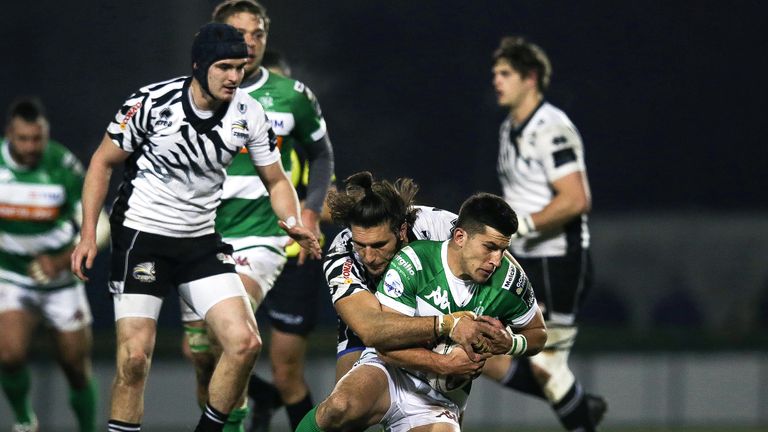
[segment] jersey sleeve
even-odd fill
[[[348,229],[337,235],[328,252],[323,260],[323,270],[333,303],[343,298],[362,291],[368,291],[363,270],[355,261],[353,253],[347,248],[348,240],[350,235]]]
[[[313,92],[301,82],[296,81],[293,88],[294,94],[291,105],[296,124],[293,133],[299,143],[309,143],[317,141],[326,135],[326,124],[319,104]]]
[[[247,150],[254,165],[259,166],[266,166],[280,160],[280,152],[277,146],[277,137],[272,128],[266,114],[260,104],[249,96],[245,99],[248,105],[247,109],[254,113],[251,117],[255,120],[254,125],[250,130],[249,139],[246,145]]]
[[[521,328],[528,324],[534,317],[538,306],[536,300],[534,291],[529,279],[520,265],[511,256],[507,254],[504,259],[508,264],[501,283],[503,288],[510,293],[505,301],[509,304],[504,309],[499,318],[505,325],[509,325],[515,328]]]
[[[574,172],[583,171],[585,166],[584,161],[582,141],[580,136],[573,125],[562,123],[558,123],[550,126],[543,130],[538,139],[538,147],[545,172],[550,183],[556,180]]]
[[[147,135],[149,128],[151,101],[149,94],[140,90],[132,95],[125,101],[108,126],[107,133],[115,144],[123,150],[127,152],[135,152],[144,141]]]
[[[420,207],[416,220],[413,225],[412,230],[415,238],[419,240],[428,240],[443,241],[449,239],[453,231],[458,216],[452,212],[433,207]]]
[[[413,253],[411,246],[407,246],[397,253],[390,264],[388,269],[378,286],[376,295],[382,305],[392,308],[405,315],[411,316],[415,316],[417,303],[417,273],[414,269],[417,267],[410,261],[409,253]]]
[[[63,171],[63,184],[66,194],[66,198],[62,214],[71,219],[75,209],[80,205],[84,180],[84,170],[82,165],[75,155],[69,151],[65,149],[62,159],[61,167]]]

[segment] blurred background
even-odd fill
[[[707,426],[712,430],[768,430],[768,201],[766,171],[768,151],[760,125],[766,116],[768,63],[766,59],[768,3],[743,0],[729,2],[605,1],[333,1],[263,0],[272,21],[267,48],[280,50],[291,64],[293,76],[309,85],[320,101],[334,147],[337,178],[365,169],[383,178],[412,177],[421,185],[420,203],[456,210],[465,197],[479,190],[499,192],[495,168],[498,127],[506,113],[496,106],[491,80],[491,54],[504,34],[522,34],[546,49],[555,70],[548,99],[568,113],[583,137],[593,198],[591,224],[596,283],[583,308],[581,334],[571,359],[585,386],[605,395],[610,404],[604,430],[680,430]],[[0,106],[4,111],[15,96],[37,94],[48,108],[53,138],[69,146],[86,165],[108,123],[128,94],[146,84],[190,73],[189,51],[194,32],[208,20],[216,0],[79,1],[6,2],[0,9]],[[156,358],[149,381],[145,430],[182,430],[197,419],[192,368],[181,358],[177,301],[168,298],[161,319]],[[514,395],[480,379],[471,399],[466,425],[473,430],[557,430],[555,418],[542,403]],[[45,430],[70,430],[75,426],[66,404],[66,387],[42,335],[33,353],[35,400]],[[113,366],[113,314],[106,288],[106,257],[101,256],[88,291],[94,313],[96,371],[102,388],[104,416]],[[333,382],[335,322],[329,299],[317,305],[322,323],[311,339],[309,380],[316,398],[327,396]],[[6,403],[0,403],[0,429],[10,429],[11,420]],[[276,414],[275,431],[287,427],[283,413]],[[257,367],[268,377],[268,366],[263,358]]]

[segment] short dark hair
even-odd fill
[[[549,86],[552,73],[552,69],[550,61],[543,49],[519,36],[508,36],[501,39],[500,45],[493,54],[494,63],[502,60],[507,61],[522,77],[526,78],[535,73],[537,80],[537,87],[540,92],[545,92]]]
[[[413,207],[414,198],[419,189],[417,184],[410,178],[400,178],[393,184],[385,180],[374,180],[372,174],[366,170],[352,175],[344,181],[345,189],[342,193],[331,189],[327,202],[334,222],[349,227],[353,225],[368,228],[388,223],[393,233],[397,233],[403,223],[407,223],[409,227],[413,225],[419,210]]]
[[[48,119],[43,105],[39,98],[32,96],[23,96],[15,99],[11,104],[8,110],[6,120],[6,125],[9,125],[14,118],[18,117],[27,122],[35,122],[42,118],[43,119]]]
[[[216,6],[212,14],[212,21],[220,23],[225,23],[228,18],[236,13],[247,12],[263,19],[265,30],[269,32],[270,21],[266,8],[255,0],[226,0]]]
[[[505,200],[497,195],[481,192],[473,195],[464,201],[460,209],[458,218],[456,224],[456,228],[461,228],[471,235],[484,232],[486,225],[498,231],[505,236],[510,236],[516,232],[518,227],[517,215]]]

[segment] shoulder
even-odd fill
[[[417,240],[412,242],[407,246],[403,247],[395,256],[392,262],[392,267],[400,269],[402,273],[413,276],[418,272],[423,271],[425,267],[430,267],[431,263],[435,262],[435,257],[440,257],[441,252],[442,242],[438,241],[424,240]]]
[[[524,133],[530,140],[540,144],[542,148],[547,148],[550,146],[560,146],[565,144],[576,145],[580,143],[581,139],[576,128],[564,111],[546,102],[545,102],[534,115]]]
[[[411,230],[416,238],[422,240],[445,240],[449,238],[457,220],[457,216],[455,213],[435,207],[416,206],[419,211]]]
[[[504,253],[501,264],[491,278],[489,282],[492,286],[499,288],[510,293],[510,294],[520,298],[527,304],[532,305],[534,298],[532,286],[526,274],[518,262],[508,253]]]
[[[82,164],[74,154],[66,147],[57,141],[53,140],[49,140],[46,150],[45,157],[53,169],[58,169],[78,175],[83,175],[84,171]]]

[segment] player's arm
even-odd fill
[[[316,236],[308,228],[304,227],[300,219],[300,205],[295,189],[283,169],[279,160],[265,166],[256,166],[257,171],[269,194],[272,207],[278,217],[281,228],[285,230],[289,236],[299,243],[303,248],[307,250],[312,258],[319,258],[321,253],[320,247]]]
[[[591,207],[591,197],[586,174],[582,171],[577,171],[566,175],[552,182],[551,185],[554,191],[554,198],[541,211],[529,215],[533,224],[531,231],[545,231],[561,227],[574,218],[589,211]]]
[[[89,280],[83,272],[83,266],[87,269],[91,268],[95,257],[98,251],[97,242],[97,226],[106,196],[113,168],[122,163],[129,157],[130,153],[123,150],[113,143],[109,135],[105,134],[104,138],[91,159],[85,178],[82,196],[82,211],[83,217],[81,229],[81,239],[72,254],[71,263],[71,270],[80,280]]]
[[[318,140],[303,145],[307,155],[307,159],[309,163],[309,168],[307,188],[307,193],[302,211],[302,218],[304,225],[311,229],[318,235],[319,229],[320,216],[323,210],[324,201],[331,183],[332,175],[334,169],[333,152],[332,146],[327,134]]]
[[[454,349],[448,355],[443,355],[423,347],[402,348],[404,349],[386,350],[377,348],[377,352],[384,361],[395,366],[408,368],[430,373],[434,373],[442,375],[464,375],[472,377],[480,373],[486,358],[490,357],[490,354],[484,354],[477,361],[473,361],[464,349]],[[391,308],[382,305],[383,313],[388,313],[413,320],[418,318],[408,317]]]
[[[507,330],[515,343],[509,350],[507,354],[515,356],[531,356],[537,354],[542,351],[547,340],[546,328],[541,310],[536,304],[535,306],[535,313],[532,319],[525,325],[519,328],[511,326],[507,326]],[[522,349],[520,344],[525,344]]]

